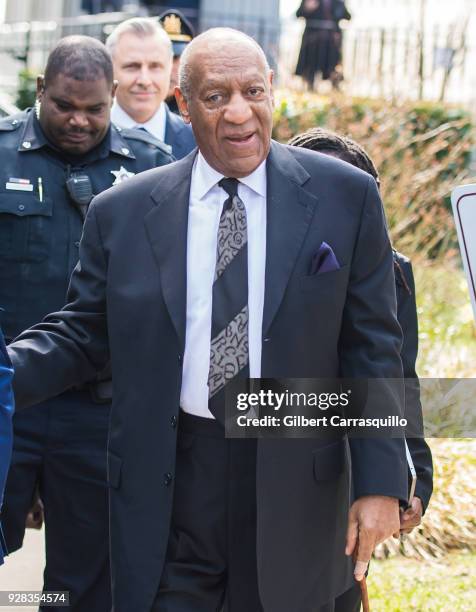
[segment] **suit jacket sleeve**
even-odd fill
[[[418,325],[415,295],[415,286],[411,263],[397,253],[395,257],[397,262],[396,277],[398,317],[403,332],[402,361],[405,380],[405,415],[409,424],[407,428],[407,442],[414,464],[417,475],[417,482],[415,495],[421,499],[425,512],[433,490],[433,468],[431,451],[423,436],[424,431],[419,382],[416,372],[416,361],[418,350]]]
[[[13,372],[11,365],[5,346],[2,333],[0,330],[0,510],[2,505],[4,489],[11,458],[13,434],[12,426],[13,406],[13,397],[11,385]],[[0,566],[3,562],[3,557],[7,552],[0,524]]]
[[[401,331],[396,318],[396,299],[392,252],[390,245],[382,205],[374,179],[369,179],[351,269],[339,344],[341,371],[342,378],[370,380],[370,385],[377,390],[377,407],[381,416],[394,415],[403,416],[403,381],[399,390],[398,379],[402,379],[402,368],[400,356],[401,342]],[[351,452],[354,498],[370,495],[385,495],[406,501],[408,492],[408,477],[403,437],[356,438],[351,436],[349,440]]]
[[[94,378],[97,372],[105,366],[109,358],[106,318],[106,295],[105,290],[107,262],[101,243],[101,239],[96,216],[95,199],[91,205],[86,219],[80,246],[79,261],[73,273],[68,293],[68,304],[59,312],[48,315],[43,321],[22,333],[7,347],[15,370],[14,391],[17,408],[25,407],[56,395],[75,385],[83,383]]]

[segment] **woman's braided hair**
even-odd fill
[[[373,162],[367,153],[360,145],[350,138],[343,136],[321,127],[315,127],[293,137],[287,144],[304,148],[335,156],[370,174],[376,181],[379,185],[379,177],[378,172]]]

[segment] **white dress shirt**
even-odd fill
[[[166,119],[166,113],[165,104],[162,102],[155,114],[145,123],[138,123],[124,111],[118,103],[115,98],[111,110],[111,121],[120,127],[128,129],[131,128],[145,128],[152,136],[165,143]]]
[[[203,417],[214,418],[208,408],[208,378],[210,358],[212,303],[212,290],[215,271],[218,228],[223,205],[228,195],[217,183],[224,177],[208,164],[202,154],[198,153],[192,171],[189,207],[187,246],[186,336],[181,395],[181,407],[185,412]],[[244,204],[247,216],[248,250],[249,361],[250,377],[259,378],[261,373],[262,327],[264,299],[266,251],[266,161],[261,164],[250,176],[239,179],[238,194]]]

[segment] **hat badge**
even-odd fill
[[[172,35],[181,33],[181,19],[176,15],[172,14],[165,17],[163,24],[163,26],[167,34]]]

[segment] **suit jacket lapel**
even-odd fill
[[[181,119],[173,114],[166,105],[166,127],[164,140],[166,144],[171,145],[173,154],[177,159],[183,158],[183,149],[180,136],[180,132],[183,126]]]
[[[310,177],[306,170],[301,166],[285,146],[273,142],[267,163],[267,222],[266,253],[265,296],[263,318],[263,337],[267,332],[278,310],[297,257],[315,211],[317,200],[315,196],[301,187]]]
[[[182,352],[185,346],[186,306],[186,260],[189,199],[192,168],[196,152],[192,152],[188,156],[168,167],[166,172],[151,193],[151,197],[157,205],[145,216],[146,231],[160,271],[160,277],[163,296],[167,308],[178,336]]]

